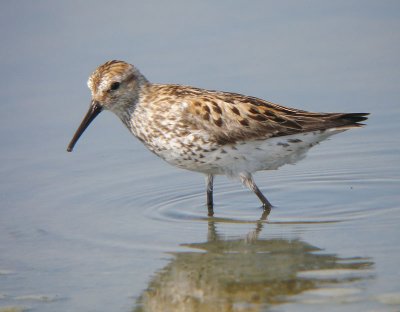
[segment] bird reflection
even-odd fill
[[[274,305],[289,302],[290,298],[305,291],[319,288],[325,285],[334,285],[356,281],[371,276],[366,274],[373,264],[370,259],[362,258],[341,258],[333,254],[322,253],[320,249],[299,239],[272,238],[268,239],[259,237],[265,223],[266,215],[263,215],[256,224],[254,230],[241,238],[229,238],[218,233],[218,222],[210,218],[208,222],[208,236],[206,242],[182,245],[194,249],[194,252],[183,252],[173,253],[174,258],[166,267],[159,271],[151,281],[147,289],[141,294],[134,311],[160,311],[164,312],[173,311],[189,312],[194,311],[206,312],[221,311],[263,311],[268,310]],[[344,276],[336,273],[344,271],[352,273]],[[309,272],[313,274],[302,274]]]

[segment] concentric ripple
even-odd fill
[[[267,219],[263,215],[263,211],[256,196],[242,186],[236,181],[230,181],[224,177],[218,177],[214,187],[214,198],[215,202],[213,219],[222,222],[255,222],[265,218],[265,222],[286,224],[301,223],[325,223],[354,221],[362,218],[373,217],[390,212],[390,207],[383,209],[376,209],[379,205],[380,197],[373,201],[365,199],[361,194],[367,190],[378,194],[382,189],[389,190],[393,184],[391,179],[378,179],[361,170],[357,171],[350,168],[329,168],[323,172],[303,167],[292,166],[281,171],[260,173],[256,176],[256,180],[261,189],[275,206]],[[205,191],[202,179],[197,178],[188,181],[187,176],[183,175],[174,178],[172,172],[168,180],[175,181],[155,190],[148,189],[146,193],[141,195],[146,203],[145,217],[172,222],[182,220],[209,220],[205,203]],[[150,193],[153,193],[151,200],[145,199]]]

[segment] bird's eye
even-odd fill
[[[110,89],[110,90],[114,90],[113,91],[118,89],[120,86],[120,82],[115,82],[111,84]]]

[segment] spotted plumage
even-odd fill
[[[260,198],[265,209],[269,209],[271,205],[252,180],[252,173],[262,170],[276,169],[285,164],[293,163],[304,157],[308,149],[331,135],[355,127],[361,126],[360,122],[367,119],[367,113],[314,113],[286,107],[253,97],[234,93],[206,90],[187,86],[154,84],[149,82],[134,66],[122,61],[110,61],[97,68],[87,81],[92,95],[92,102],[88,112],[75,134],[68,147],[68,152],[72,150],[79,137],[94,118],[103,110],[109,110],[116,114],[132,133],[154,153],[174,166],[203,173],[207,176],[207,203],[210,210],[213,206],[212,193],[214,175],[225,175],[238,178]]]

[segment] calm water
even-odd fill
[[[399,105],[400,67],[400,7],[397,1],[301,1],[236,3],[203,1],[197,4],[185,1],[135,2],[69,1],[59,5],[49,1],[1,3],[1,35],[0,174],[0,311],[320,311],[400,311],[400,244],[400,144]],[[215,217],[207,217],[203,179],[201,175],[172,168],[147,151],[111,113],[103,113],[82,137],[72,154],[64,151],[89,104],[89,92],[85,85],[87,77],[99,64],[113,57],[135,63],[151,81],[178,83],[245,93],[288,105],[318,111],[372,112],[367,127],[342,133],[312,149],[305,160],[293,166],[256,174],[256,182],[276,207],[266,219],[256,197],[238,183],[219,176],[215,186]]]

